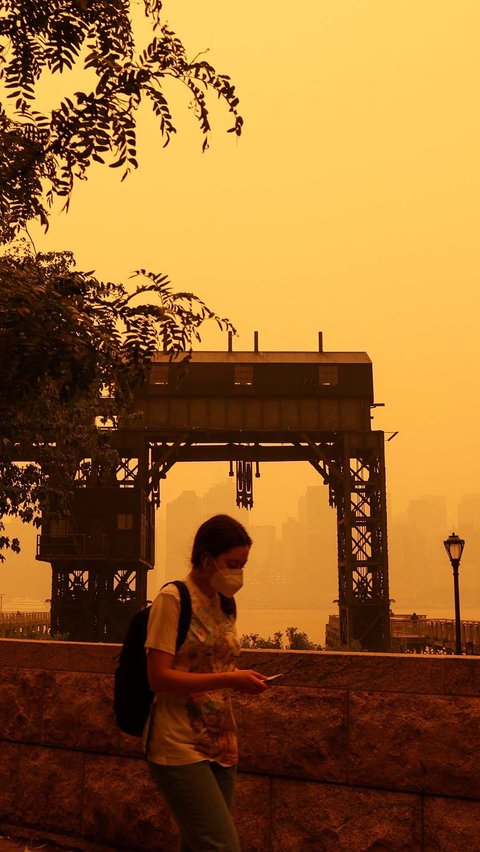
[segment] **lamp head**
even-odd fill
[[[459,563],[464,549],[465,541],[453,532],[443,543],[450,560],[453,563]]]

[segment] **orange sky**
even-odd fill
[[[152,117],[145,113],[140,121],[138,172],[120,185],[117,172],[96,168],[87,183],[77,187],[69,215],[54,216],[46,238],[33,228],[37,248],[74,249],[80,267],[97,270],[99,276],[125,278],[139,266],[167,272],[178,289],[192,289],[236,323],[240,335],[235,348],[251,348],[254,328],[260,331],[261,349],[316,349],[318,329],[323,330],[326,350],[366,350],[374,362],[376,397],[386,408],[376,410],[374,427],[400,433],[387,447],[388,489],[394,509],[400,512],[411,498],[424,494],[448,494],[452,525],[456,524],[456,503],[462,494],[480,491],[476,436],[480,411],[477,376],[480,361],[479,302],[480,111],[478,107],[480,8],[479,0],[308,0],[295,4],[250,0],[234,4],[211,0],[166,0],[165,15],[193,55],[208,48],[207,58],[236,82],[246,123],[241,140],[222,132],[230,125],[225,111],[211,100],[215,131],[209,152],[201,155],[201,139],[183,92],[172,89],[179,134],[164,151]],[[213,332],[205,336],[205,348],[224,348],[224,337]],[[300,492],[315,474],[300,469],[296,486]],[[175,476],[180,490],[191,476],[198,482],[198,471]],[[281,473],[272,474],[270,505]],[[268,492],[267,476],[261,486]]]

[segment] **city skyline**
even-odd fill
[[[336,553],[336,514],[328,505],[328,489],[317,480],[291,495],[287,511],[272,518],[271,507],[278,495],[268,487],[268,469],[261,474],[267,491],[256,494],[258,498],[251,512],[236,508],[234,480],[228,477],[225,466],[223,480],[217,482],[218,466],[212,465],[211,484],[202,493],[182,488],[182,478],[168,486],[168,478],[164,484],[165,496],[156,518],[156,567],[149,575],[149,596],[153,596],[164,581],[182,576],[188,572],[190,551],[194,532],[201,521],[218,512],[233,514],[247,527],[254,541],[245,588],[239,599],[240,607],[291,609],[306,607],[336,610],[334,602],[338,595]],[[424,495],[412,500],[405,510],[396,514],[389,510],[389,581],[393,612],[408,608],[426,612],[443,607],[447,611],[453,607],[451,572],[442,542],[450,532],[446,495]],[[18,556],[8,553],[6,562],[0,566],[0,590],[6,607],[11,599],[23,597],[42,601],[50,597],[51,572],[49,564],[34,561],[36,530],[23,526],[23,552]],[[454,528],[466,541],[460,572],[460,594],[465,618],[480,618],[480,599],[477,567],[480,560],[480,492],[460,496]],[[196,511],[188,518],[185,514],[185,507],[196,503]],[[321,549],[322,559],[317,562],[311,556]],[[170,514],[170,530],[167,520]]]
[[[328,506],[328,491],[324,485],[308,485],[296,500],[297,512],[285,514],[272,523],[269,513],[255,507],[252,512],[236,509],[234,484],[227,480],[208,489],[203,497],[217,493],[219,501],[206,500],[212,512],[202,511],[202,496],[191,489],[180,492],[159,511],[159,519],[176,505],[179,509],[179,518],[185,520],[182,503],[190,493],[196,502],[197,510],[190,528],[185,524],[181,541],[170,548],[168,527],[163,526],[166,552],[162,554],[162,539],[157,544],[158,569],[165,572],[164,579],[172,579],[179,566],[188,571],[189,546],[197,524],[214,512],[225,511],[236,515],[249,530],[254,540],[250,562],[251,570],[249,580],[253,577],[258,563],[266,566],[269,560],[265,555],[256,557],[255,529],[267,529],[275,531],[273,547],[270,557],[270,568],[280,567],[279,576],[285,576],[285,558],[302,563],[307,552],[310,560],[316,548],[322,550],[320,581],[328,584],[322,602],[323,607],[338,597],[336,551],[336,512]],[[395,610],[405,602],[427,610],[429,605],[450,607],[452,597],[451,572],[442,542],[452,531],[447,509],[447,497],[440,495],[423,495],[412,500],[406,510],[397,514],[389,510],[389,562],[390,592]],[[480,556],[480,512],[476,515],[476,507],[480,505],[480,494],[463,495],[459,502],[457,519],[452,519],[455,530],[467,541],[461,567],[461,588],[463,605],[467,611],[476,608],[480,618],[480,599],[477,567]],[[253,594],[246,590],[245,603],[252,607]],[[308,588],[297,595],[302,600],[310,593]],[[306,578],[310,576],[307,569],[297,575]],[[311,515],[312,505],[316,506],[317,515]],[[173,557],[172,568],[168,568],[169,556]],[[308,497],[310,493],[310,515],[308,519]],[[320,522],[318,528],[314,525],[317,518]],[[172,527],[178,529],[179,520]]]

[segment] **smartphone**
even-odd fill
[[[285,674],[283,673],[278,673],[280,674],[276,674],[266,677],[266,681],[271,681],[283,676]]]

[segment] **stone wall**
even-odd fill
[[[301,652],[245,651],[240,665],[270,673],[287,672],[264,696],[236,698],[241,754],[236,814],[244,852],[284,852],[362,850],[459,850],[480,848],[480,658]],[[73,845],[167,852],[176,848],[176,830],[150,781],[136,741],[116,730],[111,711],[112,681],[117,646],[40,641],[0,640],[0,823],[77,839]]]

